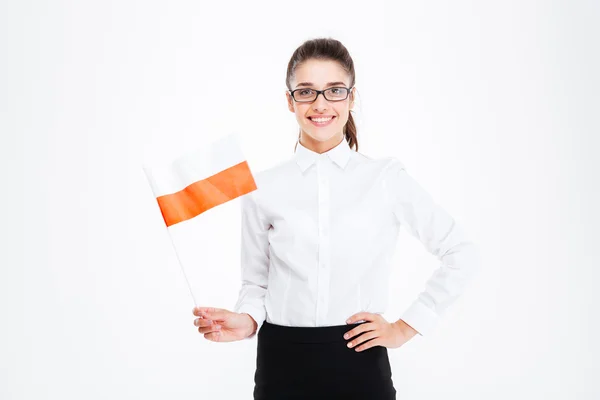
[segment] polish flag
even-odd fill
[[[167,227],[191,219],[212,208],[258,189],[248,164],[243,155],[237,134],[230,134],[211,143],[204,147],[188,153],[165,165],[149,167],[144,167],[145,173],[158,204]]]

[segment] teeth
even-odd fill
[[[321,123],[324,122],[326,122],[332,119],[332,117],[328,117],[330,118],[312,118],[313,121]]]

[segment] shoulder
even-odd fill
[[[293,173],[297,171],[297,164],[292,160],[284,160],[274,165],[264,169],[252,172],[258,188],[264,188],[265,190],[276,185],[282,181],[285,181]]]
[[[354,160],[355,164],[367,169],[373,170],[384,176],[390,175],[406,169],[405,165],[397,156],[376,157],[371,157],[359,152],[353,152],[352,159]]]
[[[390,157],[381,158],[380,161],[382,165],[382,169],[387,172],[396,173],[407,169],[405,165],[399,158],[394,156],[390,156]]]
[[[293,160],[285,160],[267,168],[259,170],[253,169],[251,167],[251,173],[257,188],[246,196],[245,195],[246,201],[260,202],[263,199],[268,198],[279,190],[280,191],[284,184],[289,181],[289,177],[296,171],[297,166]]]

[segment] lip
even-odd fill
[[[332,123],[335,119],[336,117],[332,115],[313,115],[307,118],[314,126],[320,127],[324,127],[327,126]],[[320,118],[324,118],[331,117],[331,118],[328,122],[324,123],[318,123],[312,120],[311,117]]]

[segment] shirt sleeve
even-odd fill
[[[234,312],[249,314],[257,323],[258,327],[255,333],[246,339],[250,339],[254,337],[266,319],[266,312],[264,301],[267,289],[269,260],[269,254],[268,231],[271,225],[266,220],[260,210],[256,195],[257,189],[240,197],[241,211],[241,277],[242,283],[237,302],[234,308]]]
[[[425,284],[425,290],[419,293],[418,297],[402,314],[401,319],[416,330],[421,336],[430,334],[434,329],[445,312],[465,290],[469,282],[480,269],[481,263],[478,246],[471,242],[461,227],[452,216],[433,200],[431,195],[413,178],[408,174],[403,164],[397,158],[392,158],[386,173],[386,191],[395,217],[399,223],[407,229],[410,234],[420,240],[428,252],[436,256],[441,263]]]

